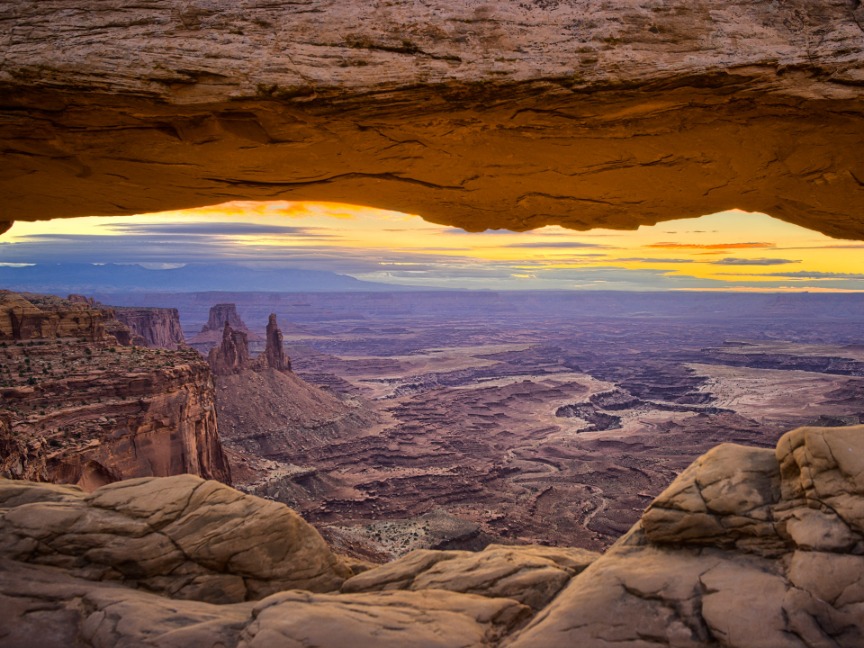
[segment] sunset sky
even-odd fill
[[[152,267],[190,263],[219,262],[334,271],[368,281],[449,288],[520,289],[864,291],[864,243],[838,240],[759,214],[732,211],[691,219],[671,221],[633,231],[594,230],[581,233],[553,226],[521,234],[503,231],[467,233],[459,229],[428,223],[416,216],[362,207],[322,203],[234,203],[198,209],[128,217],[63,219],[36,223],[17,222],[0,240],[0,264],[60,262],[113,263],[142,263]]]

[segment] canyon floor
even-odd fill
[[[864,348],[861,337],[862,300],[856,296],[662,295],[624,298],[610,294],[407,293],[338,295],[333,294],[148,295],[150,305],[179,307],[188,338],[206,319],[206,309],[216,301],[232,301],[253,330],[272,311],[278,313],[296,375],[324,388],[362,414],[357,425],[330,426],[326,434],[305,434],[302,443],[271,444],[260,463],[253,491],[294,506],[340,550],[375,560],[390,559],[417,548],[481,548],[490,542],[534,543],[604,549],[633,525],[653,498],[696,458],[722,441],[772,448],[782,433],[799,425],[848,425],[864,422]]]

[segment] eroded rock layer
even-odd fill
[[[603,556],[565,548],[492,546],[481,552],[416,551],[395,562],[353,576],[315,532],[288,509],[191,476],[137,480],[106,486],[86,496],[76,488],[0,480],[0,593],[6,614],[0,617],[0,641],[9,646],[29,646],[37,635],[42,645],[275,646],[313,645],[325,648],[388,646],[481,647],[664,646],[679,648],[802,648],[806,646],[858,647],[864,640],[864,481],[864,426],[841,428],[799,428],[783,436],[775,451],[724,444],[698,460],[652,503],[641,522]],[[307,589],[274,593],[253,603],[281,586]]]
[[[112,323],[106,311],[53,297],[4,293],[2,301],[13,335],[0,343],[0,417],[7,423],[0,428],[0,474],[14,478],[77,484],[89,489],[120,479],[190,473],[230,483],[230,472],[218,437],[214,388],[209,367],[193,349],[171,351],[121,345],[105,331]]]
[[[332,200],[391,208],[469,229],[498,228],[525,229],[556,223],[579,229],[601,226],[623,228],[737,207],[765,213],[836,236],[863,238],[864,163],[858,153],[864,131],[864,12],[857,2],[793,0],[781,3],[627,0],[611,5],[600,1],[464,3],[442,0],[424,3],[348,4],[327,0],[293,3],[159,1],[131,6],[123,3],[9,3],[0,8],[0,22],[7,27],[0,81],[3,153],[0,218],[7,220],[95,214],[127,214],[245,199]]]
[[[169,308],[146,308],[114,307],[112,311],[114,318],[126,325],[147,346],[157,348],[176,349],[185,343],[177,309]]]

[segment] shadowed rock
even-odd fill
[[[3,101],[0,218],[5,220],[151,212],[237,200],[330,200],[395,209],[466,229],[507,228],[525,230],[555,223],[575,228],[626,228],[735,208],[762,212],[839,237],[863,237],[861,132],[864,121],[864,9],[854,0],[759,2],[740,0],[578,2],[506,0],[482,4],[440,0],[372,5],[316,0],[300,3],[157,1],[133,5],[89,0],[70,13],[62,2],[6,3],[0,10],[7,34],[0,80]]]

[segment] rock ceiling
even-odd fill
[[[838,237],[864,239],[864,11],[858,0],[760,2],[689,0],[548,0],[518,1],[394,0],[389,2],[170,0],[64,2],[45,0],[0,4],[0,221],[137,213],[213,204],[231,200],[327,200],[370,205],[419,214],[428,220],[478,230],[493,227],[523,230],[555,223],[580,230],[595,227],[625,228],[734,208],[761,212]]]

